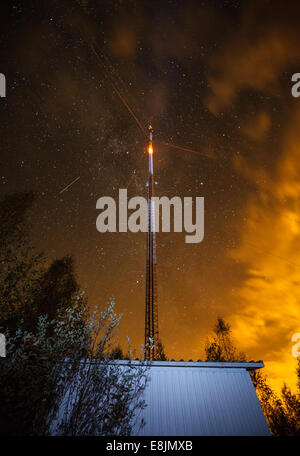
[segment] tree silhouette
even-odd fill
[[[7,355],[0,370],[0,436],[33,435],[129,435],[133,424],[139,418],[134,414],[145,406],[142,393],[146,383],[148,367],[143,365],[133,366],[129,363],[124,367],[110,361],[111,342],[115,337],[121,316],[114,312],[114,302],[110,301],[102,312],[97,309],[87,319],[83,319],[82,309],[68,309],[63,320],[58,315],[51,321],[45,316],[40,316],[33,332],[24,328],[7,333]],[[78,322],[83,322],[79,328]],[[48,331],[50,325],[53,331]],[[98,356],[94,357],[96,351]]]
[[[69,256],[53,261],[46,270],[45,265],[45,255],[41,252],[37,252],[31,243],[29,235],[28,213],[36,200],[35,194],[31,192],[24,192],[5,196],[0,204],[0,324],[3,328],[15,330],[23,326],[29,330],[33,330],[40,315],[47,315],[51,321],[58,313],[62,313],[69,307],[82,305],[84,300],[83,295],[79,300],[79,286],[75,276],[73,259]]]
[[[298,358],[297,372],[298,384],[298,394],[292,394],[289,388],[285,385],[283,386],[280,397],[276,394],[270,386],[266,377],[258,370],[251,371],[250,375],[262,408],[269,426],[270,430],[273,435],[300,435],[300,358]],[[213,330],[214,334],[205,344],[206,361],[241,361],[247,359],[243,353],[237,351],[232,341],[231,335],[230,326],[222,317],[218,317]]]
[[[224,362],[241,361],[245,359],[244,353],[237,351],[232,341],[230,325],[224,321],[223,317],[217,317],[217,320],[213,330],[214,334],[212,337],[207,340],[205,347],[206,361],[217,361]]]
[[[20,324],[22,320],[29,321],[33,318],[34,310],[34,303],[32,297],[32,292],[43,269],[43,253],[36,251],[30,242],[28,232],[27,212],[32,206],[36,198],[32,192],[27,192],[23,193],[17,193],[6,196],[0,202],[0,308],[0,324],[6,328],[11,328],[15,329]]]
[[[47,314],[50,320],[54,318],[58,312],[63,313],[65,309],[69,307],[73,301],[79,290],[79,286],[76,280],[74,270],[74,262],[72,257],[67,256],[60,259],[56,259],[38,281],[36,288],[33,293],[33,297],[36,307],[38,315],[43,314]]]

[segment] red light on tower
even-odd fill
[[[148,128],[149,130],[149,142],[148,151],[149,155],[152,155],[153,153],[152,139],[152,135],[153,129],[151,125],[150,124]]]

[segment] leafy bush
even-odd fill
[[[141,395],[147,380],[147,366],[141,363],[134,365],[129,361],[125,365],[112,360],[109,355],[121,316],[115,313],[113,299],[101,313],[97,310],[88,318],[82,303],[83,296],[79,293],[77,305],[68,309],[54,320],[49,321],[47,316],[39,316],[34,333],[23,328],[13,332],[6,331],[7,349],[6,358],[1,359],[0,382],[0,401],[1,405],[0,418],[2,435],[129,435],[138,409],[145,407]]]

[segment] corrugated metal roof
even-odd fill
[[[253,363],[167,362],[156,361],[151,364],[149,378],[144,394],[147,406],[139,415],[136,424],[133,429],[132,435],[160,436],[222,436],[233,435],[237,436],[246,435],[270,435],[266,421],[250,377],[248,370],[263,367],[263,362]],[[142,417],[145,422],[144,426],[140,427]]]
[[[226,361],[222,362],[200,361],[177,361],[173,360],[169,361],[150,361],[130,360],[111,360],[110,364],[127,365],[129,364],[133,365],[148,364],[152,367],[162,366],[167,367],[190,367],[217,368],[241,368],[249,370],[253,370],[264,367],[263,361],[252,361],[248,362],[244,361],[238,361],[228,362]],[[93,362],[99,362],[98,360]]]

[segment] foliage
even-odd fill
[[[285,384],[282,389],[281,398],[276,394],[270,386],[266,378],[260,371],[256,370],[250,372],[251,378],[271,432],[274,435],[300,435],[300,359],[299,357],[297,370],[298,386],[298,390],[297,394],[292,394],[289,388]],[[207,361],[241,361],[246,359],[245,355],[237,351],[231,339],[230,325],[224,321],[222,317],[218,317],[214,329],[214,335],[206,344],[205,349]]]
[[[300,435],[300,389],[298,386],[298,391],[294,395],[285,383],[281,392],[282,399],[288,418],[289,422],[289,426],[287,435]],[[298,385],[300,378],[298,372]]]
[[[259,371],[251,371],[251,377],[259,399],[262,408],[270,429],[271,433],[274,435],[289,435],[290,432],[293,433],[293,430],[291,428],[291,423],[282,402],[275,392],[272,389],[268,383],[266,377]]]
[[[25,219],[26,213],[36,199],[33,193],[17,193],[5,197],[0,203],[0,314],[0,323],[7,328],[12,328],[16,329],[21,319],[25,324],[31,320],[35,307],[31,292],[34,288],[43,269],[43,253],[37,253],[30,243]]]
[[[95,310],[92,316],[84,321],[81,303],[82,296],[78,295],[78,307],[67,309],[63,317],[51,321],[45,316],[39,316],[35,333],[22,329],[17,330],[14,334],[6,331],[7,349],[7,357],[3,361],[0,373],[1,431],[2,435],[47,435],[51,434],[68,435],[129,435],[136,411],[146,406],[140,396],[145,386],[147,375],[147,366],[133,366],[130,362],[125,366],[120,365],[109,358],[111,347],[120,318],[114,311],[114,303],[112,299],[104,311]],[[84,331],[78,323],[85,321]],[[48,327],[52,328],[50,337]]]
[[[135,410],[144,406],[140,396],[146,381],[146,366],[122,366],[112,362],[110,352],[120,318],[114,311],[114,304],[112,300],[103,312],[96,311],[89,317],[87,301],[76,280],[72,257],[57,258],[46,270],[43,254],[37,253],[31,244],[28,232],[27,213],[36,199],[33,193],[18,193],[5,197],[0,203],[0,331],[6,335],[6,358],[1,360],[0,381],[0,434],[5,435],[46,435],[53,433],[68,435],[90,435],[129,434]]]
[[[231,334],[230,325],[224,321],[223,317],[218,317],[216,323],[214,327],[214,334],[211,338],[207,340],[205,347],[206,361],[241,361],[245,359],[245,355],[241,352],[238,352],[234,346],[231,338]]]
[[[300,402],[300,394],[294,396],[285,384],[282,390],[281,398],[273,391],[264,375],[259,371],[251,371],[251,377],[254,385],[264,413],[268,423],[270,430],[273,435],[300,435],[300,416],[299,412]]]
[[[46,316],[40,316],[34,332],[29,332],[22,324],[20,329],[13,331],[2,329],[6,336],[6,358],[1,361],[0,382],[1,422],[0,432],[4,435],[43,435],[48,433],[47,418],[51,410],[55,406],[59,393],[55,393],[59,376],[59,368],[58,361],[78,347],[87,342],[85,337],[76,330],[76,324],[81,317],[80,313],[69,310],[62,321],[49,321]],[[47,337],[47,332],[50,326],[55,328],[53,337]]]
[[[57,313],[62,312],[74,302],[79,291],[79,287],[75,276],[73,259],[69,257],[54,260],[46,270],[44,263],[45,259],[44,254],[36,251],[31,244],[28,232],[28,223],[26,217],[36,198],[32,192],[18,193],[6,196],[0,203],[0,323],[6,328],[13,330],[20,328],[20,321],[27,330],[32,331],[36,328],[36,322],[40,315],[48,315],[49,320],[55,319]]]

